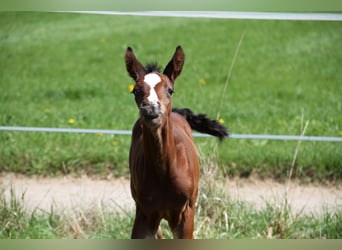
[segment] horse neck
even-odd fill
[[[168,167],[170,162],[175,158],[175,145],[172,124],[170,118],[170,114],[164,123],[164,125],[155,129],[151,130],[150,128],[144,126],[143,130],[144,146],[144,156],[147,167],[151,166],[152,167],[158,168],[158,171],[163,170]]]

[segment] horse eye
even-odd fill
[[[172,96],[174,92],[175,91],[171,88],[167,88],[169,89],[167,90],[169,95]]]
[[[139,89],[135,87],[134,87],[132,91],[131,92],[132,94],[137,95],[140,91],[140,89]]]

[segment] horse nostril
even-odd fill
[[[140,106],[143,108],[144,107],[148,106],[149,104],[145,101],[143,101]]]
[[[161,106],[161,105],[160,101],[154,102],[141,101],[143,102],[140,104],[141,109],[142,108],[146,108],[150,106],[156,107],[160,108]]]

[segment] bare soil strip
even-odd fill
[[[107,180],[85,177],[76,178],[68,176],[55,178],[37,177],[29,177],[12,174],[5,174],[0,176],[0,186],[5,197],[9,200],[12,189],[16,197],[23,200],[25,208],[30,211],[39,210],[52,211],[75,212],[83,209],[100,208],[110,209],[114,211],[128,211],[134,209],[134,203],[131,197],[129,184],[129,180],[124,178],[115,179],[111,178]],[[225,188],[230,197],[236,201],[244,201],[250,203],[258,209],[264,207],[267,203],[283,205],[286,199],[294,213],[320,213],[326,209],[331,210],[342,209],[342,185],[331,186],[301,185],[293,181],[288,185],[269,180],[237,179],[227,180]]]
[[[228,181],[226,187],[227,191],[234,200],[238,200],[245,201],[253,205],[257,208],[265,207],[268,201],[269,204],[276,204],[282,207],[286,201],[294,213],[308,214],[310,213],[319,214],[325,211],[334,211],[342,209],[342,185],[332,185],[328,186],[324,185],[315,185],[311,184],[307,185],[300,185],[297,181],[292,181],[286,184],[273,181],[274,180],[252,180],[254,179],[244,180],[238,179],[236,180]]]

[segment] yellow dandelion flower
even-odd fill
[[[50,113],[51,111],[51,109],[47,108],[45,108],[44,111],[46,113]]]
[[[135,85],[131,84],[128,86],[129,92],[132,92],[134,88],[134,86]]]
[[[75,123],[75,119],[74,118],[70,118],[68,121],[68,123],[72,125],[73,124]]]
[[[114,146],[118,145],[118,142],[114,140],[112,140],[111,144]]]
[[[199,82],[201,85],[205,85],[206,84],[206,80],[202,78],[199,80]]]
[[[342,131],[340,131],[339,134],[339,136],[342,136]]]
[[[219,117],[218,121],[220,124],[224,124],[224,119],[220,118]]]

